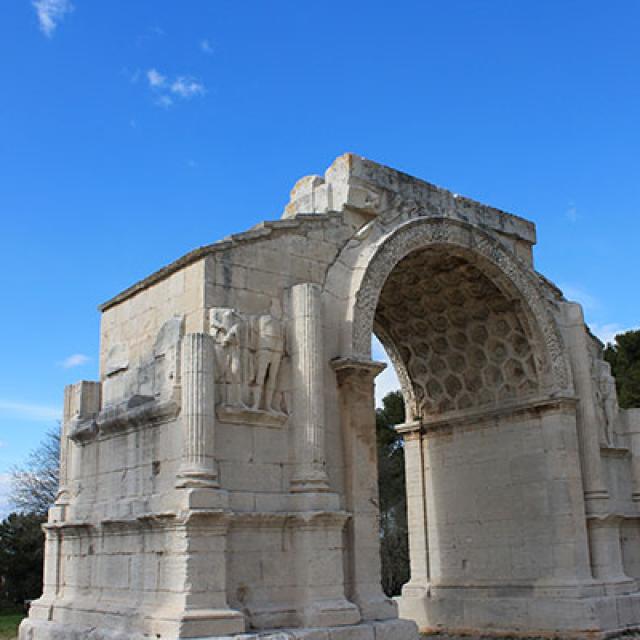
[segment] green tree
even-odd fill
[[[619,403],[622,408],[640,407],[640,330],[635,330],[616,335],[614,344],[609,343],[604,352],[604,357],[611,366],[612,372],[615,377]]]
[[[402,439],[393,427],[405,421],[405,410],[403,398],[398,390],[386,395],[383,399],[383,408],[377,410],[376,416],[381,527],[381,541],[382,587],[388,596],[399,595],[402,585],[409,580],[409,561],[405,482],[404,453]]]
[[[44,517],[33,514],[19,514],[13,513],[0,523],[0,576],[2,580],[2,594],[4,602],[11,605],[22,604],[27,600],[39,597],[42,591],[43,571],[43,551],[44,537],[41,526],[44,521]]]

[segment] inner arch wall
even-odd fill
[[[572,394],[572,376],[561,333],[540,285],[536,281],[537,275],[529,270],[497,240],[482,229],[460,221],[442,217],[412,219],[390,230],[383,227],[368,230],[366,238],[356,237],[347,245],[338,259],[335,271],[329,271],[326,283],[327,292],[348,301],[343,350],[359,357],[371,357],[371,340],[376,310],[383,287],[394,267],[411,252],[426,248],[442,248],[471,257],[472,261],[509,296],[520,300],[532,321],[531,325],[540,340],[548,369],[545,378],[545,388],[556,393]],[[348,280],[344,277],[347,270],[351,272]]]

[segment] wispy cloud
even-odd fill
[[[205,94],[205,89],[202,83],[191,77],[181,76],[176,79],[171,85],[170,89],[172,93],[186,99]]]
[[[153,92],[155,96],[155,103],[159,106],[166,108],[171,107],[176,100],[189,100],[197,96],[201,96],[206,93],[206,89],[203,83],[199,80],[191,76],[177,76],[172,80],[166,75],[162,73],[155,68],[150,68],[146,73],[147,82],[149,87]]]
[[[0,412],[7,413],[16,418],[37,421],[53,421],[61,418],[61,408],[35,404],[23,403],[0,399]]]
[[[173,100],[169,95],[163,94],[156,98],[155,102],[157,105],[167,109],[171,107],[172,106],[174,101]]]
[[[91,358],[85,354],[77,353],[69,356],[60,362],[60,366],[66,369],[72,368],[83,365],[89,362]]]
[[[165,33],[164,29],[158,26],[151,26],[146,29],[144,33],[138,36],[136,40],[137,47],[144,47],[148,43],[153,40],[163,37]]]
[[[140,80],[142,76],[142,72],[139,68],[133,69],[133,70],[127,67],[123,67],[120,73],[124,76],[133,84],[137,84]]]
[[[200,47],[201,51],[209,55],[213,53],[213,47],[211,43],[208,39],[204,39],[200,41]]]
[[[594,296],[581,287],[565,283],[560,285],[560,288],[563,292],[566,298],[570,300],[575,301],[581,304],[585,311],[594,311],[600,307],[600,301]]]
[[[147,77],[150,87],[155,88],[162,88],[166,86],[166,77],[159,72],[154,68],[147,70]]]
[[[48,37],[52,37],[60,21],[64,18],[66,14],[71,12],[74,8],[70,0],[34,0],[32,3],[36,11],[41,31]]]
[[[574,223],[578,220],[579,216],[577,207],[574,202],[569,202],[569,204],[565,214],[568,220]]]

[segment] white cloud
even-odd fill
[[[52,37],[55,30],[59,22],[64,18],[65,14],[70,13],[74,8],[70,0],[34,0],[32,4],[36,10],[40,28],[47,37]]]
[[[35,404],[22,403],[0,399],[0,412],[7,413],[18,419],[22,419],[40,421],[53,421],[61,418],[61,408]]]
[[[65,369],[72,368],[83,365],[90,361],[90,357],[83,354],[78,353],[70,356],[63,360],[60,364]]]
[[[172,80],[155,68],[151,68],[146,73],[146,75],[149,87],[155,95],[154,103],[164,108],[169,108],[175,103],[176,99],[185,100],[204,95],[206,91],[204,84],[196,78],[189,76],[178,76]]]
[[[158,106],[160,106],[164,108],[168,108],[172,106],[173,102],[173,100],[170,96],[166,95],[161,95],[155,101]]]
[[[170,88],[171,92],[183,98],[188,99],[198,95],[203,95],[205,91],[204,85],[200,82],[190,77],[180,76],[172,83]]]
[[[200,47],[201,51],[207,54],[212,54],[213,52],[213,47],[211,43],[208,39],[203,39],[200,43]]]
[[[566,216],[571,222],[575,223],[578,219],[578,211],[576,206],[574,202],[570,202],[567,210],[566,211]]]
[[[147,77],[149,84],[152,88],[161,88],[165,87],[166,83],[166,77],[159,72],[154,68],[148,70]]]

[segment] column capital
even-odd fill
[[[408,441],[418,439],[423,431],[423,424],[421,420],[413,420],[398,424],[393,427],[396,432],[402,435],[405,441]]]
[[[333,358],[329,363],[336,373],[339,379],[352,374],[358,374],[361,376],[370,378],[372,380],[387,367],[386,363],[353,356]]]

